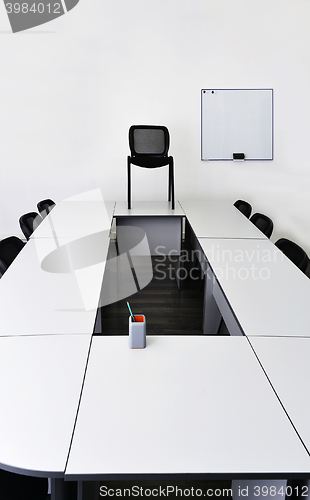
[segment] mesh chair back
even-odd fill
[[[275,244],[301,271],[305,272],[308,266],[309,260],[308,256],[304,250],[294,242],[289,240],[285,238],[281,238]]]
[[[247,202],[243,200],[237,200],[234,204],[234,206],[248,218],[250,217],[252,209],[251,205]]]
[[[169,133],[167,128],[163,126],[131,126],[129,132],[129,143],[132,156],[143,155],[162,156],[166,156],[168,152],[169,146]]]
[[[250,221],[254,224],[255,224],[269,239],[273,231],[273,223],[271,219],[267,216],[263,214],[257,213],[255,213],[250,219]]]

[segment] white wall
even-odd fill
[[[241,197],[251,202],[255,211],[262,211],[273,218],[275,225],[273,241],[281,236],[291,237],[310,253],[310,165],[309,144],[310,120],[310,0],[81,0],[75,9],[57,20],[26,33],[12,34],[2,4],[0,8],[0,166],[0,234],[19,234],[18,218],[21,214],[35,209],[37,200],[47,197],[57,200],[94,187],[101,187],[106,199],[126,199],[126,163],[129,125],[137,123],[162,124],[168,126],[171,136],[170,153],[175,157],[176,198],[219,198],[234,201]],[[211,88],[273,88],[275,107],[274,160],[269,162],[201,162],[200,157],[200,89]],[[166,199],[166,168],[153,171],[135,168],[133,182],[133,198],[138,199]]]

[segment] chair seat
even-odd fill
[[[172,157],[153,157],[151,158],[145,155],[146,156],[138,155],[140,156],[129,157],[130,159],[131,164],[141,167],[146,168],[157,168],[165,166],[167,166],[171,160]]]

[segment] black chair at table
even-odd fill
[[[255,225],[256,225],[269,239],[273,231],[273,223],[271,219],[267,216],[263,214],[259,213],[255,213],[250,219],[251,222]]]
[[[1,500],[46,500],[48,491],[48,480],[44,478],[20,475],[2,470],[0,470],[0,496]]]
[[[43,220],[41,216],[36,212],[31,212],[25,214],[20,217],[19,222],[21,229],[27,240],[29,240],[30,237],[33,232]]]
[[[39,202],[38,201],[37,207],[40,213],[43,218],[49,213],[56,204],[53,200],[49,199],[46,199]]]
[[[173,157],[168,155],[170,140],[168,129],[164,126],[136,125],[129,128],[129,144],[131,152],[131,156],[128,156],[127,164],[128,186],[128,209],[131,209],[131,164],[145,168],[157,168],[169,165],[168,190],[168,201],[172,201],[172,209],[175,209],[174,192],[174,168]]]
[[[280,238],[275,244],[301,271],[305,273],[307,269],[309,262],[309,258],[305,251],[302,248],[292,241],[285,238]]]
[[[234,206],[248,218],[250,217],[252,209],[251,205],[247,202],[243,200],[237,200],[234,204]]]
[[[0,241],[0,273],[3,274],[8,268],[19,253],[21,251],[25,244],[22,240],[15,236],[11,236]]]

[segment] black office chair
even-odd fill
[[[55,203],[53,200],[49,199],[46,199],[39,202],[38,201],[37,207],[40,213],[43,218],[50,212],[55,205]]]
[[[41,216],[37,213],[35,212],[31,212],[25,214],[20,217],[19,221],[21,229],[27,240],[29,240],[30,237],[33,232],[43,220]]]
[[[292,241],[285,238],[280,238],[275,244],[301,271],[305,273],[307,269],[309,262],[309,258],[305,251],[302,248]]]
[[[14,236],[11,236],[0,241],[0,273],[3,274],[8,268],[19,253],[21,251],[25,244],[22,240]]]
[[[250,217],[252,209],[251,205],[247,202],[243,200],[237,200],[234,204],[234,206],[248,218]]]
[[[164,126],[156,126],[136,125],[129,128],[129,144],[131,152],[131,156],[128,156],[127,166],[128,172],[128,209],[131,209],[131,164],[145,168],[157,168],[169,165],[168,190],[168,201],[172,201],[172,209],[174,210],[175,206],[174,195],[174,168],[173,157],[168,155],[170,140],[168,129]]]
[[[255,213],[250,219],[251,222],[255,225],[256,225],[269,239],[273,231],[273,223],[271,219],[265,215],[259,213]]]
[[[41,478],[21,475],[1,470],[0,471],[0,496],[1,500],[46,500],[48,491],[48,482],[47,478]]]

